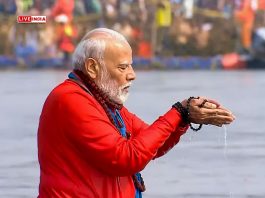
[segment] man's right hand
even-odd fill
[[[235,120],[235,117],[230,110],[227,109],[222,106],[217,102],[213,100],[202,97],[197,98],[199,99],[191,99],[189,107],[189,118],[190,122],[198,124],[209,124],[221,127],[224,124],[229,124]],[[187,100],[183,100],[182,103],[183,107],[187,107]],[[203,101],[208,100],[205,102]],[[204,104],[203,105],[203,106],[200,105]]]

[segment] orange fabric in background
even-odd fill
[[[241,38],[242,44],[244,48],[249,49],[252,43],[252,33],[253,25],[254,21],[249,21],[244,23],[243,22],[241,29]]]
[[[251,4],[251,0],[243,0],[242,3],[241,9],[235,11],[235,17],[236,19],[239,23],[241,27],[241,40],[243,47],[247,49],[250,48],[251,44],[252,31],[255,18],[255,12],[252,7]]]
[[[145,58],[151,58],[152,56],[151,44],[149,42],[145,41],[141,41],[138,46],[138,56]]]

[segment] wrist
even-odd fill
[[[183,123],[186,124],[190,123],[189,121],[189,117],[188,110],[181,104],[183,103],[178,102],[173,105],[171,106],[174,108],[178,111],[181,116],[182,120]]]
[[[198,131],[202,128],[202,124],[200,124],[198,128],[194,128],[191,123],[190,114],[191,100],[195,99],[199,99],[199,97],[195,97],[191,96],[187,101],[187,107],[186,108],[188,113],[188,117],[187,115],[189,122],[190,128],[194,131]]]
[[[183,107],[187,109],[187,99],[186,99],[182,101],[181,104]]]

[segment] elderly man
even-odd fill
[[[69,78],[59,85],[51,92],[46,100],[41,114],[38,132],[38,151],[41,174],[40,174],[39,197],[44,198],[50,197],[57,198],[79,197],[94,198],[127,198],[142,197],[141,192],[145,190],[142,178],[139,172],[152,160],[163,155],[177,143],[181,135],[185,133],[191,123],[219,125],[232,123],[234,116],[227,110],[219,106],[216,102],[200,98],[190,98],[177,103],[153,123],[149,125],[127,110],[123,105],[128,96],[130,85],[136,76],[132,66],[132,49],[124,37],[115,31],[103,28],[99,28],[87,33],[78,45],[73,56],[74,71],[69,74]]]

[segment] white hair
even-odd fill
[[[106,47],[106,41],[109,39],[114,40],[112,41],[124,42],[128,43],[125,37],[121,34],[113,30],[105,28],[98,28],[88,32],[79,43],[76,48],[73,54],[73,61],[74,69],[81,70],[84,68],[85,63],[88,58],[92,58],[98,61],[101,66],[105,66],[104,59],[104,55]],[[104,36],[102,37],[96,36],[100,34]]]

